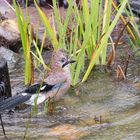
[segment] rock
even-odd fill
[[[138,15],[140,18],[140,0],[129,0],[129,2],[133,12],[137,14],[135,15]]]
[[[0,56],[1,58],[5,58],[8,64],[9,71],[13,71],[13,70],[19,61],[20,60],[20,56],[12,51],[4,47],[0,47]]]
[[[18,51],[21,45],[20,32],[19,34],[17,22],[14,20],[7,19],[7,20],[2,21],[0,24],[0,46],[2,46],[7,47],[16,52]]]
[[[16,18],[15,11],[14,13],[14,8],[8,4],[8,2],[7,1],[9,0],[6,1],[7,0],[4,1],[5,0],[0,0],[0,13],[1,13],[3,17],[7,19],[7,18],[10,19]]]
[[[1,22],[7,18],[3,16],[1,12],[0,13],[0,22]]]
[[[129,0],[129,3],[131,7],[132,12],[136,14],[136,15],[140,17],[140,0]],[[120,1],[121,0],[116,0],[119,5]]]
[[[12,5],[10,6],[4,2],[0,1],[0,6],[1,20],[6,19],[0,23],[0,46],[5,46],[16,52],[17,52],[21,45],[21,41],[20,36],[18,29],[18,27],[16,21],[16,16],[12,9]],[[30,18],[30,23],[33,25],[34,29],[34,34],[38,33],[38,44],[40,46],[42,41],[45,29],[45,28],[41,22],[40,21],[40,17],[36,8],[36,7],[29,6],[28,9],[29,14]],[[51,26],[54,27],[55,25],[54,21],[53,12],[52,8],[48,7],[44,7],[40,8],[42,9],[44,13],[48,18],[50,21]],[[44,42],[44,46],[43,47],[47,49],[52,49],[52,44],[47,35]],[[65,9],[62,7],[60,7],[59,10],[60,10],[60,14],[63,20],[65,18],[66,14],[66,9]],[[23,13],[26,13],[26,8],[22,8]],[[56,28],[56,33],[57,31],[57,26]],[[37,31],[38,29],[38,32]]]

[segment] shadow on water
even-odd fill
[[[27,135],[26,139],[31,140],[74,140],[101,139],[109,140],[114,139],[140,139],[140,134],[139,136],[140,128],[139,126],[140,122],[140,110],[139,112],[140,100],[139,93],[131,84],[124,82],[117,82],[112,79],[109,74],[105,73],[106,72],[95,71],[91,76],[89,80],[83,84],[81,84],[78,88],[74,90],[72,89],[69,92],[61,101],[59,101],[56,107],[56,111],[50,115],[43,113],[43,106],[39,107],[40,113],[36,116],[32,118],[29,124],[29,128],[27,132]],[[28,107],[26,109],[17,111],[13,114],[3,114],[3,119],[5,126],[7,137],[11,140],[18,140],[23,139],[26,129],[26,125],[29,121],[29,115],[32,108]],[[25,87],[22,86],[23,75],[21,75],[21,71],[17,68],[17,75],[11,73],[11,82],[13,93],[21,90]],[[0,127],[0,139],[3,140],[3,135]],[[78,96],[76,94],[77,92],[75,90],[78,90]]]

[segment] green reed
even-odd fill
[[[62,18],[60,14],[59,9],[56,3],[56,0],[53,0],[53,9],[55,22],[57,30],[57,34],[54,29],[50,24],[49,20],[35,1],[34,1],[37,9],[42,21],[43,22],[50,40],[51,40],[55,50],[59,48],[66,48],[70,55],[71,55],[76,59],[76,63],[73,67],[72,65],[73,82],[74,86],[78,82],[81,71],[84,71],[85,59],[85,58],[89,59],[89,62],[88,67],[82,79],[83,83],[88,77],[92,69],[95,64],[106,64],[106,58],[107,52],[108,40],[122,13],[127,3],[127,0],[123,0],[121,4],[120,8],[118,8],[116,15],[115,15],[113,20],[111,22],[112,6],[112,0],[105,0],[104,2],[104,6],[102,0],[95,0],[90,2],[90,5],[88,1],[89,0],[82,0],[81,3],[81,9],[79,10],[76,4],[73,0],[69,0],[69,6],[67,10],[65,18]],[[67,34],[69,27],[71,31]],[[58,38],[56,37],[59,36]]]
[[[33,40],[32,26],[30,24],[30,19],[28,13],[27,4],[27,0],[26,3],[26,14],[25,16],[22,10],[18,4],[17,5],[16,0],[13,0],[13,4],[14,4],[15,11],[17,18],[18,26],[21,38],[23,48],[24,52],[25,69],[24,74],[25,72],[25,85],[30,85],[33,81],[33,68],[31,55],[30,50],[31,50],[32,38]]]

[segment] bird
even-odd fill
[[[57,51],[52,54],[51,63],[50,69],[51,69],[48,73],[47,77],[45,78],[43,82],[34,84],[34,85],[29,86],[29,87],[13,96],[5,99],[6,98],[0,98],[0,118],[4,134],[5,136],[5,132],[2,120],[1,114],[5,111],[10,110],[23,103],[27,104],[32,106],[41,104],[42,103],[48,99],[53,98],[54,100],[58,100],[67,92],[71,85],[71,79],[72,81],[70,69],[70,64],[75,62],[74,60],[70,60],[70,59],[67,54],[63,49],[58,49]]]
[[[25,103],[29,105],[35,105],[35,99],[37,105],[43,102],[47,99],[49,98],[53,98],[56,100],[58,100],[67,92],[71,85],[71,80],[70,64],[75,62],[74,60],[70,60],[70,59],[65,51],[61,49],[60,49],[53,53],[51,61],[51,65],[50,69],[51,69],[48,73],[47,77],[45,78],[43,82],[35,84],[30,86],[26,89],[20,92],[13,96],[6,99],[3,99],[0,103],[0,112],[5,111],[3,110],[8,110],[18,105],[18,104]]]

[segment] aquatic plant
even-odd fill
[[[22,10],[18,4],[17,5],[16,0],[13,0],[13,2],[14,6],[17,19],[18,25],[18,26],[20,33],[22,44],[24,52],[24,56],[25,66],[24,67],[25,71],[24,69],[25,77],[25,85],[31,85],[29,84],[33,83],[34,78],[33,69],[33,64],[30,49],[31,51],[31,46],[33,38],[33,34],[32,25],[30,23],[30,18],[28,14],[27,1],[26,2],[26,15],[23,14]]]
[[[56,36],[56,31],[54,31],[52,26],[50,24],[48,19],[37,4],[36,1],[34,1],[40,16],[45,26],[50,39],[54,47],[54,49],[60,48],[61,47],[67,49],[69,53],[73,55],[77,61],[77,62],[72,69],[73,73],[73,84],[75,85],[78,81],[81,72],[84,68],[86,55],[89,60],[88,68],[87,69],[83,77],[82,82],[84,82],[88,77],[92,69],[95,64],[106,64],[106,59],[108,42],[109,38],[123,11],[126,5],[127,1],[128,0],[123,0],[123,1],[115,16],[113,20],[111,22],[112,4],[112,0],[105,0],[104,3],[100,0],[92,1],[88,2],[88,0],[82,0],[81,3],[81,7],[80,11],[76,4],[73,0],[69,0],[69,6],[64,20],[60,15],[59,9],[56,4],[56,0],[53,0],[53,4],[54,16],[57,30],[57,34]],[[59,39],[57,39],[57,35],[59,35]]]
[[[43,12],[35,0],[34,1],[35,5],[42,21],[45,27],[44,38],[45,38],[47,32],[48,37],[53,45],[55,52],[59,48],[63,48],[67,50],[69,54],[76,59],[76,64],[71,67],[72,71],[73,79],[73,83],[74,85],[78,83],[79,77],[81,73],[84,69],[85,63],[85,59],[89,59],[89,63],[85,73],[82,79],[82,82],[86,81],[92,69],[95,64],[99,64],[103,65],[107,63],[106,62],[107,49],[110,36],[120,17],[123,18],[121,15],[124,10],[128,0],[123,0],[119,8],[114,6],[116,6],[112,0],[106,0],[103,2],[102,0],[90,1],[90,3],[86,0],[82,0],[79,8],[73,0],[68,0],[68,7],[66,11],[66,14],[63,18],[60,14],[59,8],[57,4],[56,0],[53,0],[53,11],[52,18],[54,21],[53,25],[51,25],[49,19]],[[41,54],[43,46],[43,42],[40,50],[37,45],[38,42],[32,39],[32,32],[29,33],[30,26],[29,15],[25,18],[20,7],[16,4],[15,0],[14,0],[14,4],[18,21],[19,28],[21,35],[22,42],[24,50],[25,66],[25,84],[29,83],[31,80],[31,74],[32,70],[31,63],[31,54],[42,64],[44,68],[47,68],[44,62]],[[36,54],[30,50],[30,47],[33,42],[36,49]],[[134,35],[131,29],[127,27],[128,31],[132,33],[130,35],[136,38],[137,29],[135,35]],[[113,14],[113,18],[111,21],[112,12]],[[27,6],[27,0],[26,3]]]
[[[114,17],[114,18],[111,22],[110,15],[111,17],[112,7],[112,0],[105,0],[104,3],[104,12],[103,9],[101,1],[98,1],[96,5],[98,7],[95,7],[95,2],[91,2],[91,10],[89,14],[84,17],[86,17],[89,15],[89,19],[94,19],[93,20],[92,22],[89,21],[91,20],[87,21],[91,23],[86,23],[86,24],[90,24],[90,31],[91,33],[95,32],[95,35],[93,35],[91,34],[90,38],[87,44],[89,43],[90,45],[90,47],[88,47],[86,44],[86,49],[88,53],[88,48],[90,48],[91,48],[92,52],[90,51],[92,55],[88,55],[90,60],[90,62],[87,70],[82,80],[83,81],[85,81],[89,75],[92,69],[95,64],[106,64],[106,59],[108,40],[111,34],[119,19],[123,10],[124,10],[125,6],[127,2],[127,0],[124,0],[122,4],[118,10],[118,11]],[[94,9],[97,8],[96,15],[96,19],[95,16],[91,13],[94,13]],[[95,25],[94,20],[98,20],[97,21]],[[84,3],[83,6],[84,8]],[[85,9],[87,9],[86,7]],[[95,31],[96,29],[96,33]],[[90,43],[91,42],[93,43]]]

